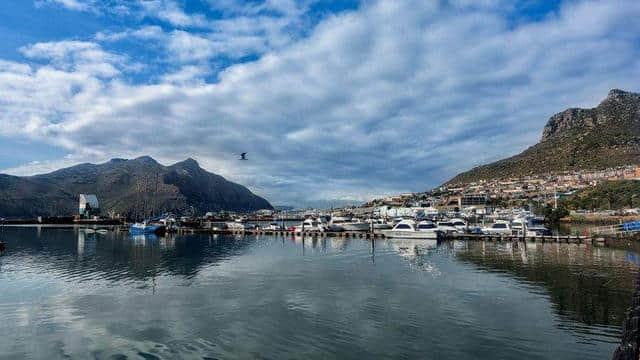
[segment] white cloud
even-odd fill
[[[95,2],[94,0],[40,0],[35,2],[36,6],[41,6],[45,4],[54,4],[62,6],[71,10],[80,11],[88,11],[94,6]]]
[[[145,26],[138,29],[129,29],[124,31],[116,32],[99,32],[93,37],[97,41],[101,41],[106,42],[117,41],[130,38],[137,38],[149,40],[164,40],[166,36],[164,32],[161,27],[153,25],[149,26]]]
[[[118,60],[89,44],[37,45],[23,49],[25,56],[52,59],[48,65],[12,63],[0,70],[0,120],[9,125],[0,128],[4,136],[25,136],[64,147],[70,152],[90,159],[149,154],[167,162],[193,155],[207,168],[245,184],[277,203],[298,199],[339,198],[366,198],[369,194],[411,190],[423,190],[475,164],[514,154],[537,140],[548,116],[569,106],[594,106],[613,86],[636,91],[640,67],[640,23],[632,21],[640,15],[640,2],[572,1],[557,13],[535,22],[513,24],[499,2],[441,4],[407,0],[379,0],[352,12],[326,18],[305,38],[284,41],[278,46],[264,45],[262,58],[254,62],[234,65],[219,73],[215,84],[202,81],[208,68],[204,62],[219,52],[233,52],[233,47],[212,33],[177,30],[164,33],[169,51],[182,62],[200,62],[172,68],[159,76],[158,84],[137,84],[124,81],[118,73],[111,78],[100,77],[107,71],[88,70],[78,64],[110,64],[118,70]],[[220,33],[251,34],[255,19],[247,19],[247,9],[239,9],[243,15],[228,24],[216,23]],[[250,161],[238,163],[237,153],[248,151]],[[294,7],[291,2],[282,2],[283,13]],[[264,40],[238,49],[259,48]],[[279,36],[265,36],[269,43]]]
[[[202,65],[199,66],[195,65],[186,65],[174,72],[167,74],[162,77],[162,81],[164,82],[176,84],[185,84],[189,83],[192,84],[196,82],[204,85],[204,81],[203,77],[207,76],[212,71],[209,67]]]
[[[209,22],[203,14],[187,14],[181,9],[175,1],[171,0],[146,0],[139,2],[144,14],[147,16],[160,19],[167,22],[172,25],[181,27],[194,26],[205,26]]]
[[[172,54],[182,61],[195,61],[207,59],[213,55],[216,50],[215,43],[208,39],[200,36],[194,35],[184,31],[176,30],[169,36],[167,47]]]
[[[78,41],[62,41],[58,42],[37,43],[19,49],[27,57],[33,59],[42,59],[50,61],[52,65],[65,70],[75,70],[81,73],[89,74],[107,77],[112,77],[120,73],[117,67],[125,64],[125,57],[104,51],[98,44],[92,42]]]

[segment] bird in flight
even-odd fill
[[[245,152],[243,154],[242,152],[240,156],[241,156],[240,160],[249,160],[246,158],[246,154],[248,153]]]

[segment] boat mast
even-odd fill
[[[155,191],[153,199],[152,218],[155,218],[156,214],[155,212],[157,207],[158,188],[159,175],[160,174],[156,173],[155,186]]]

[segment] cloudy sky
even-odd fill
[[[0,7],[0,172],[22,175],[39,173],[82,162],[102,162],[111,158],[150,155],[166,164],[193,156],[204,168],[243,184],[276,204],[305,204],[321,199],[364,200],[384,194],[426,190],[470,167],[517,153],[537,141],[549,116],[568,107],[593,107],[613,88],[640,91],[640,1],[632,0],[511,1],[507,0],[3,0]],[[237,161],[239,152],[248,152],[250,161]]]

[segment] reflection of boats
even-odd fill
[[[437,240],[425,240],[407,239],[399,240],[392,243],[393,248],[397,251],[402,255],[415,256],[419,256],[421,251],[425,251],[432,250],[436,249],[438,244]]]
[[[427,258],[428,253],[437,248],[438,240],[429,240],[401,239],[399,240],[395,240],[390,243],[395,251],[401,256],[409,261],[410,265],[430,273],[436,276],[440,275],[440,272],[433,262]]]
[[[130,238],[135,244],[136,245],[141,245],[143,246],[149,243],[152,243],[158,240],[158,237],[154,234],[142,234],[140,235],[134,235],[130,236]]]
[[[130,234],[134,235],[138,235],[153,234],[160,235],[165,232],[165,228],[163,225],[155,224],[150,224],[145,221],[141,223],[136,223],[131,225],[129,230]]]
[[[103,235],[108,233],[108,230],[104,229],[99,229],[95,231],[99,234],[103,234]]]
[[[426,228],[426,222],[424,231],[421,231],[415,221],[411,220],[403,220],[396,225],[390,230],[382,230],[381,233],[387,238],[421,239],[428,240],[438,240],[438,232],[433,229],[431,230]]]

